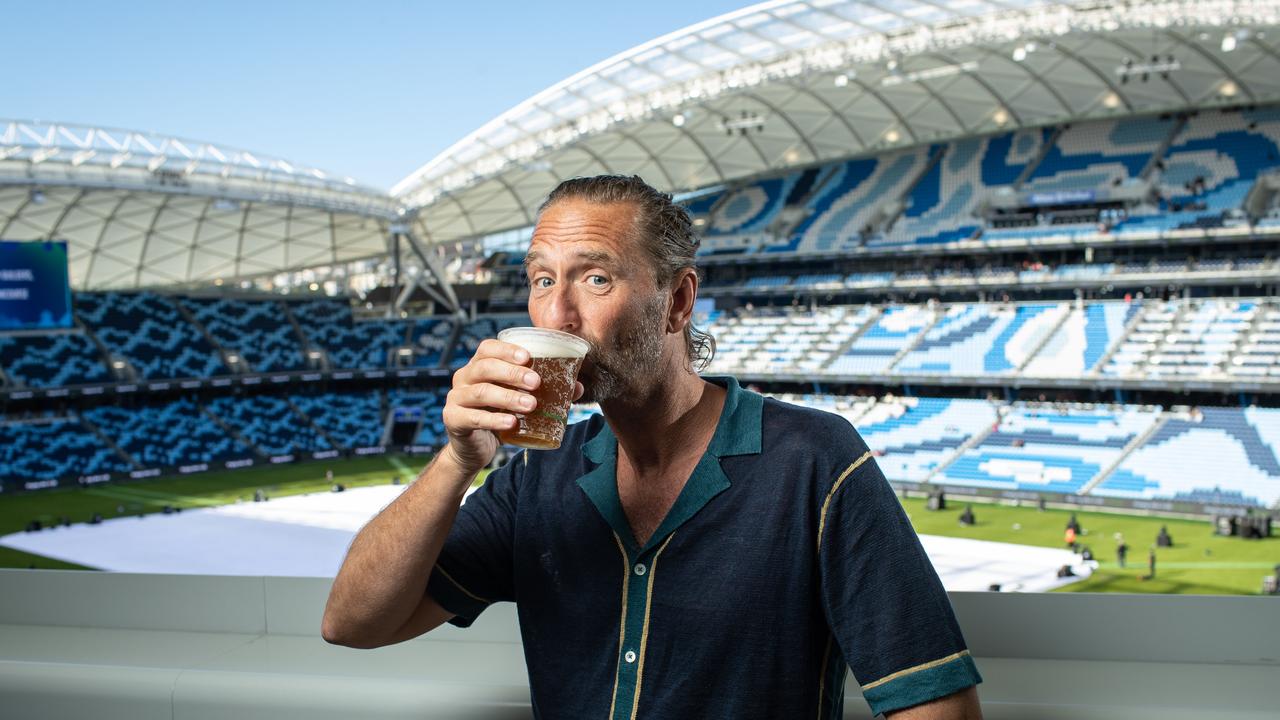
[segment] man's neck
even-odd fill
[[[646,396],[629,401],[621,399],[601,403],[602,412],[618,440],[620,462],[624,456],[638,475],[658,474],[696,450],[699,456],[704,452],[718,422],[726,394],[724,389],[699,377],[692,369],[687,367],[672,373]]]

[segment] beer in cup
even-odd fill
[[[540,376],[540,384],[532,393],[538,405],[528,414],[516,414],[517,423],[513,428],[498,432],[498,438],[505,444],[534,449],[555,449],[560,447],[573,398],[577,374],[589,347],[588,342],[570,334],[550,329],[531,327],[519,327],[502,330],[497,336],[500,341],[520,346],[530,353],[531,369]]]

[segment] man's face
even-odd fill
[[[544,211],[535,229],[526,262],[530,285],[529,312],[535,326],[556,329],[582,337],[592,345],[579,376],[585,390],[583,401],[605,402],[622,397],[643,397],[660,381],[665,365],[662,361],[665,346],[669,293],[657,289],[647,256],[632,237],[635,210],[631,204],[598,204],[577,200],[563,200]]]

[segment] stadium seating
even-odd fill
[[[267,456],[276,456],[290,454],[302,451],[316,451],[330,449],[332,445],[307,418],[294,410],[286,398],[267,396],[239,397],[225,396],[212,399],[206,407],[232,430]]]
[[[382,438],[384,422],[379,393],[375,392],[329,392],[314,394],[293,394],[289,399],[306,417],[340,448],[347,449],[379,445]]]
[[[1121,457],[1125,447],[1156,421],[1159,412],[1151,408],[1085,406],[1081,407],[1013,406],[1005,413],[996,430],[962,454],[932,480],[936,483],[978,486],[1012,490],[1077,494]]]
[[[869,306],[855,307],[834,306],[818,308],[812,311],[793,310],[745,313],[719,317],[706,328],[717,339],[717,353],[708,369],[708,373],[783,374],[807,374],[823,372],[828,362],[849,340],[874,312]]]
[[[828,367],[828,372],[834,374],[864,374],[885,372],[899,352],[911,343],[923,330],[931,325],[935,318],[935,310],[925,305],[892,306],[884,309],[868,328],[854,339],[850,346],[841,352]]]
[[[197,322],[201,324],[221,349],[237,353],[246,363],[250,371],[258,372],[301,370],[306,368],[301,349],[301,339],[282,312],[279,301],[188,297],[180,299]]]
[[[1149,209],[1149,215],[1132,218],[1118,225],[1116,231],[1168,230],[1186,227],[1212,227],[1219,224],[1224,213],[1239,208],[1261,171],[1280,165],[1280,113],[1274,108],[1249,111],[1202,112],[1189,118],[1161,160],[1158,184],[1161,200],[1160,207]]]
[[[308,344],[325,352],[333,368],[360,369],[390,368],[393,351],[407,345],[410,326],[406,320],[354,320],[348,299],[342,298],[326,298],[296,302],[289,302],[287,306],[300,326]]]
[[[96,336],[111,352],[127,361],[138,373],[141,379],[154,380],[207,377],[229,372],[215,350],[194,326],[183,317],[171,298],[144,291],[145,292],[78,293],[73,296],[76,315],[90,327]]]
[[[479,318],[464,326],[449,363],[454,370],[466,364],[483,340],[496,337],[501,330],[511,327],[526,326],[530,325],[531,321],[527,314],[512,314],[508,315],[492,315]]]
[[[794,172],[783,176],[759,181],[728,193],[720,203],[704,229],[704,234],[709,237],[763,231],[776,217],[801,176],[801,172]]]
[[[1063,322],[1023,371],[1023,375],[1041,377],[1081,377],[1094,369],[1105,353],[1119,342],[1129,321],[1141,308],[1141,302],[1107,302],[1103,301],[1073,308]]]
[[[997,419],[995,406],[987,401],[939,398],[906,398],[885,398],[856,420],[855,426],[869,447],[878,455],[877,461],[888,480],[922,482],[970,437],[991,428]]]
[[[1171,118],[1137,118],[1120,120],[1107,120],[1077,124],[1063,130],[1020,190],[1027,193],[1045,193],[1083,191],[1105,196],[1106,190],[1137,179],[1175,126]]]
[[[1241,345],[1247,330],[1261,307],[1256,302],[1217,299],[1211,300],[1170,301],[1163,303],[1154,303],[1144,309],[1133,331],[1129,333],[1103,370],[1104,374],[1125,377],[1214,377],[1224,375],[1229,360]]]
[[[942,317],[926,333],[919,343],[894,366],[893,372],[899,374],[931,374],[976,375],[1014,371],[1031,355],[1050,333],[1065,311],[1061,304],[1026,304],[1015,306],[972,304],[951,305]]]
[[[440,361],[453,330],[453,323],[448,319],[420,319],[413,323],[411,345],[414,351],[414,365],[420,367],[435,367],[439,365]]]
[[[14,336],[0,334],[0,365],[12,387],[57,387],[109,381],[111,377],[98,348],[82,333],[60,333],[58,334]]]
[[[1028,163],[1034,159],[1046,137],[1043,130],[1032,130],[981,138],[969,138],[949,143],[942,159],[919,180],[906,200],[906,209],[884,238],[871,241],[871,245],[947,243],[970,238],[980,230],[983,223],[976,215],[983,200],[998,190],[1012,185]]]
[[[74,417],[46,417],[31,421],[12,421],[0,422],[0,485],[21,487],[23,482],[34,480],[52,480],[104,473],[128,472],[131,468],[130,464],[108,447],[90,430]]]
[[[787,244],[769,248],[773,250],[826,251],[856,248],[863,243],[866,228],[878,220],[876,213],[884,203],[897,201],[928,160],[930,148],[921,148],[877,158],[853,160],[842,165],[828,182],[811,197],[806,206],[809,215],[792,231],[792,238]]]
[[[1169,420],[1126,458],[1092,493],[1099,496],[1141,499],[1161,498],[1224,505],[1271,506],[1280,501],[1280,460],[1276,457],[1280,443],[1280,410],[1256,408],[1203,408],[1179,414]]]
[[[254,457],[252,450],[231,436],[192,400],[182,399],[154,406],[123,407],[119,406],[100,406],[84,411],[83,416],[144,468],[165,468]]]
[[[387,404],[388,412],[393,413],[402,408],[414,408],[421,414],[422,421],[414,442],[423,445],[432,445],[443,444],[446,438],[441,411],[450,388],[442,387],[434,390],[390,390],[387,394]]]

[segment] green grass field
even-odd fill
[[[1091,578],[1062,588],[1068,592],[1098,592],[1257,595],[1263,578],[1280,562],[1280,538],[1252,541],[1214,536],[1209,522],[1080,511],[1076,514],[1084,530],[1079,543],[1089,546],[1101,565]],[[350,488],[390,483],[395,477],[410,481],[428,460],[421,457],[381,456],[261,467],[83,488],[59,489],[0,498],[0,536],[21,531],[34,518],[48,525],[64,515],[74,522],[87,522],[95,512],[106,518],[160,512],[166,504],[185,509],[250,501],[258,488],[273,497],[329,490],[324,471],[332,468],[335,480]],[[968,528],[957,523],[963,505],[952,499],[947,511],[929,512],[922,497],[902,501],[919,533],[1057,548],[1064,548],[1063,535],[1070,511],[973,503],[977,524]],[[79,566],[0,547],[0,567],[75,568]],[[1166,525],[1176,546],[1158,550],[1156,578],[1145,581],[1148,550],[1161,526]],[[1130,547],[1127,568],[1119,568],[1115,556],[1115,533],[1122,533]]]

